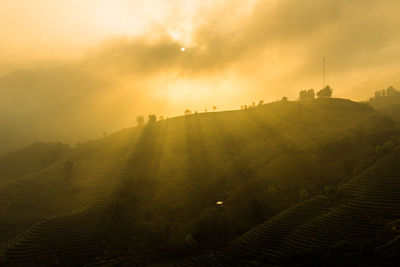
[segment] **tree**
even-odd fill
[[[144,125],[145,121],[144,122],[144,117],[142,116],[138,116],[136,119],[138,127],[139,126],[140,126]]]
[[[258,104],[260,106],[264,104],[264,101],[262,100],[260,100]]]
[[[205,109],[204,112],[207,113],[207,109]]]
[[[186,115],[188,115],[192,114],[191,110],[187,109],[186,109],[184,113]]]
[[[216,106],[213,106],[213,110],[214,112],[218,109],[217,108]]]
[[[253,101],[251,105],[253,107],[257,106],[255,105],[257,104]]]
[[[312,100],[315,99],[315,94],[314,89],[310,89],[308,90],[304,90],[300,91],[299,96],[299,100],[302,101]]]
[[[392,96],[396,94],[397,93],[398,93],[393,86],[389,86],[386,90],[386,95],[388,96]]]
[[[164,116],[160,116],[159,119],[160,121],[164,120]]]
[[[157,116],[154,114],[150,114],[148,117],[148,124],[151,124],[156,122],[157,120]]]
[[[289,99],[285,96],[283,96],[281,100],[283,102],[287,102],[288,100]]]
[[[332,88],[328,85],[326,86],[317,93],[318,98],[323,99],[331,98],[332,96],[332,92],[333,92]]]

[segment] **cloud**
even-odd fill
[[[399,66],[400,52],[400,18],[397,13],[400,8],[400,2],[396,0],[305,0],[301,1],[283,0],[257,0],[250,8],[246,8],[247,2],[231,0],[212,4],[208,2],[191,15],[190,20],[181,13],[185,11],[176,7],[164,23],[155,23],[141,36],[112,38],[95,47],[79,60],[67,63],[47,64],[34,68],[32,72],[19,75],[17,80],[7,84],[0,78],[0,114],[14,114],[16,131],[21,131],[25,125],[30,125],[31,136],[47,140],[51,136],[72,142],[80,138],[98,136],[103,132],[133,125],[136,115],[152,113],[168,116],[177,115],[187,108],[202,110],[218,104],[219,109],[234,108],[262,99],[269,101],[279,99],[284,95],[294,100],[301,89],[310,88],[319,89],[322,85],[321,61],[324,55],[327,59],[327,80],[333,86],[336,95],[343,95],[355,98],[369,94],[359,90],[358,84],[372,84],[383,88],[392,83]],[[184,38],[180,39],[170,32],[184,32]],[[375,77],[379,77],[379,83],[367,82]],[[186,52],[180,51],[184,45]],[[368,88],[372,93],[376,88]],[[355,85],[357,90],[351,91]]]
[[[396,13],[400,6],[397,0],[374,1],[314,0],[296,1],[282,0],[280,1],[258,1],[251,14],[236,11],[240,6],[233,1],[216,9],[205,10],[196,17],[202,20],[192,34],[192,42],[185,53],[181,53],[180,48],[184,45],[167,34],[169,29],[160,27],[155,31],[138,38],[117,40],[105,47],[94,57],[101,61],[105,68],[131,73],[151,74],[163,71],[177,71],[187,75],[194,75],[221,71],[234,65],[240,69],[241,65],[253,64],[260,65],[272,58],[279,63],[279,59],[290,61],[285,55],[295,56],[292,61],[300,62],[295,69],[288,69],[288,74],[294,76],[298,73],[308,78],[316,74],[315,62],[324,56],[328,58],[330,72],[339,74],[356,70],[360,71],[376,66],[393,63],[399,56],[398,44],[400,40],[399,24],[400,20]],[[281,62],[279,67],[284,67],[285,62]]]

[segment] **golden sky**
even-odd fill
[[[301,0],[253,0],[249,1],[229,0],[84,0],[0,0],[0,76],[7,76],[0,79],[0,116],[14,116],[24,123],[29,113],[33,133],[40,127],[46,129],[46,133],[58,136],[66,131],[57,123],[62,116],[64,122],[78,130],[72,135],[84,137],[131,126],[137,115],[153,113],[166,116],[181,115],[186,108],[200,111],[215,105],[220,109],[237,109],[242,105],[263,99],[267,102],[279,99],[284,95],[295,101],[300,90],[311,88],[320,89],[322,85],[322,56],[326,57],[327,83],[333,87],[335,96],[362,100],[366,99],[376,90],[392,85],[400,87],[399,75],[400,43],[400,0]],[[17,119],[9,119],[17,130]],[[65,136],[60,137],[64,140],[76,140]],[[48,138],[38,132],[37,138]],[[13,70],[21,70],[9,75]]]

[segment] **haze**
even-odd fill
[[[2,0],[0,5],[0,105],[1,153],[41,140],[75,143],[88,140],[119,129],[133,126],[138,115],[154,114],[166,117],[182,115],[185,109],[201,112],[216,105],[218,110],[235,109],[263,98],[266,103],[286,96],[291,100],[297,100],[299,89],[322,88],[322,57],[326,57],[327,83],[334,88],[335,97],[343,97],[365,101],[374,91],[391,85],[399,87],[400,26],[400,2],[396,0],[373,1],[369,0],[333,0],[321,1],[315,0],[203,1],[166,0],[148,1],[108,1]]]

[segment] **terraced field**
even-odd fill
[[[329,196],[318,196],[299,203],[264,222],[241,236],[220,253],[207,253],[168,264],[168,266],[236,266],[232,263],[237,262],[239,266],[265,266],[279,264],[289,264],[294,257],[331,249],[343,245],[359,248],[366,245],[376,247],[375,252],[391,246],[400,239],[398,235],[397,224],[400,213],[400,148],[360,175],[345,183],[336,193]],[[360,258],[358,263],[368,266],[379,266],[379,262]]]
[[[288,257],[317,249],[321,250],[342,243],[353,245],[357,247],[367,242],[376,242],[377,247],[388,241],[378,235],[384,229],[386,224],[400,217],[400,150],[397,150],[361,175],[353,179],[340,188],[337,193],[330,197],[319,196],[303,202],[286,210],[241,236],[232,246],[230,253],[245,259],[253,259],[264,262],[280,263]]]
[[[95,258],[104,254],[104,250],[102,240],[105,230],[104,215],[109,203],[109,195],[103,194],[83,203],[71,213],[51,217],[34,225],[5,243],[0,253],[0,263],[13,266],[32,264],[43,266],[59,265],[66,266],[72,266],[81,265]]]

